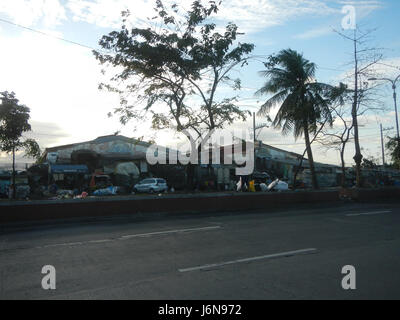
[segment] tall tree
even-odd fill
[[[292,131],[296,139],[304,135],[306,148],[312,179],[313,188],[317,189],[318,185],[311,146],[310,134],[317,132],[319,123],[325,123],[332,124],[332,119],[329,107],[330,101],[328,97],[333,87],[324,83],[320,83],[315,80],[315,75],[316,65],[303,57],[303,55],[290,49],[280,51],[277,55],[272,55],[264,65],[268,68],[260,73],[269,79],[259,91],[258,89],[257,94],[274,94],[261,107],[258,113],[260,115],[267,115],[272,107],[279,106],[279,110],[273,122],[274,127],[281,129],[283,134],[285,135]]]
[[[390,152],[393,167],[400,170],[400,138],[396,137],[389,137],[389,141],[387,142],[386,147]]]
[[[368,85],[366,81],[376,73],[374,66],[380,63],[383,57],[379,48],[369,46],[369,42],[371,42],[371,35],[375,30],[362,31],[357,25],[354,30],[350,30],[347,34],[343,32],[339,32],[335,30],[341,37],[351,42],[352,44],[352,58],[353,72],[351,73],[352,81],[348,84],[353,90],[353,97],[351,109],[352,124],[353,128],[355,151],[354,159],[356,166],[356,187],[362,187],[362,176],[361,167],[363,157],[359,139],[359,121],[360,105],[368,101],[368,92],[364,87]]]
[[[115,67],[116,73],[108,84],[102,83],[100,87],[119,93],[121,98],[119,107],[113,111],[120,116],[120,120],[124,125],[131,119],[141,120],[144,113],[151,113],[153,129],[169,128],[179,131],[190,130],[200,137],[211,130],[222,127],[239,119],[245,120],[247,114],[238,107],[236,96],[227,97],[217,93],[220,85],[229,85],[236,89],[240,89],[240,80],[230,77],[235,68],[246,64],[254,45],[237,42],[238,30],[235,24],[229,23],[223,31],[210,21],[210,17],[218,12],[218,6],[215,1],[209,1],[207,5],[195,0],[187,12],[180,12],[176,4],[166,7],[161,0],[156,0],[155,15],[149,22],[148,28],[128,27],[129,12],[123,12],[123,24],[120,30],[104,35],[99,42],[103,51],[94,51],[94,55],[102,65]]]
[[[0,98],[1,102],[0,107],[0,150],[7,153],[12,153],[13,162],[12,163],[12,173],[13,197],[15,198],[16,194],[15,181],[15,153],[23,148],[27,155],[36,158],[40,157],[40,147],[34,139],[23,139],[23,133],[31,130],[31,126],[28,121],[30,117],[30,109],[24,105],[19,104],[19,101],[16,97],[14,92],[5,91],[0,93]]]

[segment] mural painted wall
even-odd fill
[[[132,143],[120,140],[113,140],[115,141],[99,142],[93,142],[93,141],[85,143],[76,144],[68,148],[64,148],[57,150],[57,146],[51,150],[58,152],[58,157],[59,161],[65,161],[70,160],[72,152],[80,150],[90,150],[102,155],[121,153],[126,155],[130,155],[139,157],[145,155],[147,148],[145,145],[132,142]]]

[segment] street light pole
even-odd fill
[[[380,124],[381,137],[381,141],[382,155],[383,165],[383,169],[385,166],[385,155],[384,150],[383,135],[383,131],[382,124]]]
[[[383,133],[384,131],[388,131],[393,129],[393,127],[389,128],[384,128],[383,129],[382,124],[380,124],[381,138],[382,157],[383,163],[383,168],[385,168],[385,159],[384,142]]]
[[[397,136],[398,140],[400,138],[399,131],[399,125],[398,120],[397,107],[396,90],[396,81],[399,79],[400,75],[399,75],[393,83],[393,87],[392,85],[393,91],[393,95],[395,108],[396,120]]]
[[[400,138],[399,129],[398,117],[397,108],[397,102],[396,87],[396,83],[400,78],[400,73],[394,80],[387,78],[371,78],[367,80],[375,81],[377,80],[384,81],[388,81],[392,84],[393,94],[394,104],[395,108],[396,126],[397,132],[397,136],[398,140]]]
[[[266,128],[268,128],[268,125],[265,123],[260,124],[256,125],[256,115],[254,111],[253,114],[253,140],[254,152],[255,170],[257,169],[257,154],[256,149],[257,139],[258,135],[256,134],[256,130]],[[261,146],[261,144],[259,144],[259,149]]]

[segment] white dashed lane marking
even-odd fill
[[[178,269],[180,273],[181,272],[187,272],[192,271],[203,270],[222,266],[234,264],[239,263],[249,262],[253,261],[269,259],[283,257],[287,257],[301,254],[314,253],[318,250],[315,248],[308,248],[306,249],[302,249],[298,250],[279,253],[260,256],[246,258],[223,262],[198,266],[188,268]]]
[[[346,214],[346,216],[352,216],[369,215],[374,215],[379,214],[390,213],[393,211],[389,210],[385,210],[387,211],[380,211],[370,212],[358,213]]]
[[[92,240],[77,242],[72,242],[52,244],[34,247],[37,248],[47,248],[51,247],[70,246],[75,246],[96,243],[105,243],[115,241],[128,240],[133,238],[148,237],[156,236],[161,235],[174,234],[194,232],[213,230],[220,229],[222,226],[211,226],[207,227],[191,228],[160,231],[147,233],[135,234],[125,235],[115,238]]]

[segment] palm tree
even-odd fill
[[[261,72],[261,74],[269,79],[256,93],[260,95],[267,94],[274,94],[260,108],[258,115],[265,116],[269,113],[270,109],[278,105],[279,107],[278,113],[273,121],[273,127],[281,129],[284,136],[293,131],[295,139],[304,135],[306,148],[312,179],[312,184],[314,189],[318,189],[318,184],[315,171],[310,139],[310,133],[316,133],[319,123],[327,123],[332,125],[332,118],[329,107],[330,101],[328,97],[333,87],[323,83],[316,82],[315,77],[316,65],[304,58],[302,54],[290,49],[280,51],[277,55],[273,56],[270,63],[266,63],[267,70]]]

